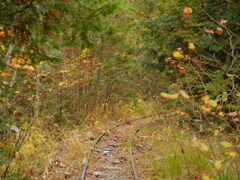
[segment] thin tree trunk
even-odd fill
[[[35,76],[36,80],[36,91],[35,95],[36,97],[35,112],[34,117],[37,118],[38,118],[40,109],[40,102],[41,104],[40,99],[40,82],[41,84],[40,80],[40,76],[37,75],[40,74],[41,69],[41,65],[40,64],[38,68]]]
[[[7,66],[9,67],[12,55],[13,50],[15,46],[13,39],[9,46],[8,50],[6,54],[6,58],[5,56]]]

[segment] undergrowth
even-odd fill
[[[137,162],[144,174],[145,178],[150,179],[199,179],[208,180],[212,179],[231,180],[239,179],[239,166],[240,162],[239,157],[239,149],[240,147],[237,134],[224,132],[224,131],[219,132],[216,127],[211,128],[211,132],[207,131],[201,132],[194,130],[186,123],[181,125],[179,122],[180,115],[171,111],[165,109],[153,124],[143,127],[136,137],[134,144],[141,144],[143,147],[143,152],[135,155],[138,162]]]

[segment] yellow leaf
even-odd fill
[[[188,43],[188,48],[191,50],[195,50],[195,45],[192,43]]]
[[[69,71],[65,70],[60,70],[60,73],[67,73]]]
[[[185,91],[181,90],[179,92],[184,98],[189,99],[190,97],[189,96]]]
[[[221,141],[220,144],[226,148],[228,148],[232,147],[232,143],[230,143],[226,141]]]
[[[3,51],[5,50],[5,46],[4,45],[0,45],[0,46]]]
[[[226,116],[225,115],[225,113],[223,112],[219,112],[218,115],[222,117]]]
[[[215,130],[214,132],[214,136],[217,136],[219,134],[219,130]]]
[[[208,176],[208,175],[204,173],[203,175],[202,173],[202,180],[214,180],[212,179]]]
[[[1,76],[6,78],[10,76],[12,76],[7,72],[2,72],[0,75]]]
[[[184,55],[177,51],[174,51],[173,54],[174,57],[179,59],[184,58]]]
[[[180,115],[185,116],[187,114],[184,112],[180,112]]]
[[[213,107],[217,107],[217,105],[218,105],[216,101],[212,100],[209,100],[208,103]]]
[[[203,97],[202,96],[202,101],[206,104],[210,99],[211,98],[207,95]]]
[[[214,163],[215,168],[219,170],[220,168],[221,170],[223,160],[216,160]]]
[[[236,157],[237,156],[237,152],[231,150],[225,153],[225,154],[231,157]]]
[[[203,176],[202,174],[202,180],[214,180],[212,179],[208,176],[209,175],[204,174]]]
[[[82,53],[85,54],[90,50],[87,48],[86,48],[82,50]]]
[[[63,87],[65,83],[63,82],[59,82],[58,85],[62,87],[62,85]]]
[[[163,92],[159,95],[165,98],[176,99],[177,99],[179,94],[178,93],[176,94],[168,94]]]
[[[211,113],[211,110],[204,105],[203,106],[202,104],[201,109],[206,112]]]

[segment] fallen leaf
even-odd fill
[[[176,99],[178,98],[179,94],[178,93],[176,94],[168,94],[163,92],[159,95],[165,98]]]
[[[227,116],[232,117],[236,117],[238,114],[236,110],[235,112],[231,112],[227,114]]]
[[[224,154],[231,157],[236,157],[237,156],[237,152],[231,150],[229,151],[228,151]]]
[[[187,74],[187,73],[184,69],[180,69],[179,72],[183,74]]]
[[[179,62],[177,60],[173,60],[169,63],[172,64],[177,64]]]
[[[190,15],[190,13],[191,15],[193,11],[192,8],[188,7],[185,7],[184,9],[183,16],[185,17],[189,17]]]
[[[223,19],[222,19],[218,21],[220,22],[219,23],[222,25],[226,24],[228,21]]]
[[[202,174],[202,180],[214,180],[212,179],[203,171],[201,174]]]
[[[228,148],[232,147],[232,143],[225,141],[221,141],[220,144],[226,148]]]
[[[223,34],[223,29],[219,27],[216,29],[216,33],[220,35]]]
[[[238,118],[234,118],[233,121],[236,122],[240,122],[240,119]]]
[[[188,48],[191,50],[195,50],[195,45],[192,43],[188,43]]]
[[[216,101],[213,100],[209,100],[208,103],[209,104],[213,107],[217,107],[217,105],[218,105]]]
[[[217,170],[221,169],[223,160],[216,160],[214,163],[214,165]]]
[[[182,54],[178,51],[174,51],[173,54],[174,57],[179,59],[184,58],[184,55]]]
[[[215,130],[214,132],[214,136],[217,136],[219,134],[219,130]]]
[[[201,98],[204,103],[207,104],[207,103],[210,99],[211,98],[207,95]]]
[[[211,113],[211,110],[204,105],[203,106],[202,104],[201,109],[206,112]]]
[[[222,117],[226,116],[225,115],[225,113],[223,112],[219,112],[218,115]]]

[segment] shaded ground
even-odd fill
[[[95,147],[89,160],[89,164],[88,169],[86,173],[86,180],[95,180],[99,179],[110,180],[127,180],[134,179],[131,166],[129,154],[129,150],[126,144],[130,142],[132,137],[138,129],[151,122],[151,118],[147,118],[145,119],[140,119],[123,125],[113,130],[109,131],[105,129],[107,133]],[[83,167],[84,161],[86,161],[87,154],[86,152],[85,158],[80,158],[76,156],[72,163],[69,164],[64,162],[53,160],[53,164],[45,174],[43,179],[51,180],[56,179],[72,179],[70,180],[80,179]],[[87,147],[94,143],[103,130],[104,129],[93,129],[92,132],[92,137],[90,137],[88,141],[81,142],[85,150],[87,151]],[[138,152],[140,153],[144,150],[143,145],[137,144],[132,146],[133,154],[133,158]],[[137,172],[140,179],[144,179],[140,169],[140,165],[136,164]],[[69,156],[60,149],[58,152],[58,156]],[[104,126],[108,127],[112,127],[116,125],[116,122],[110,122]],[[71,149],[71,146],[76,146],[76,142],[72,142],[74,143],[67,144],[69,149]],[[82,139],[79,137],[79,141]],[[70,166],[76,166],[74,167],[68,167]],[[74,138],[78,139],[78,137]]]

